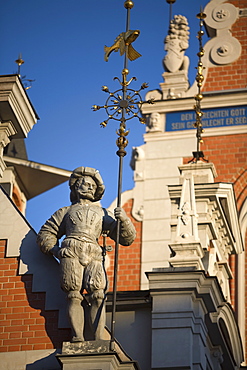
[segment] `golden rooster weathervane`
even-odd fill
[[[140,30],[130,30],[130,10],[134,7],[134,2],[130,0],[126,0],[123,5],[127,10],[126,31],[121,33],[115,40],[113,45],[110,47],[105,46],[105,61],[108,61],[110,54],[114,51],[120,51],[120,56],[124,55],[124,67],[122,71],[122,81],[117,77],[113,78],[120,83],[121,88],[111,93],[107,86],[103,86],[102,90],[110,95],[103,106],[93,105],[92,109],[96,111],[102,108],[106,110],[108,117],[105,121],[101,123],[101,127],[106,127],[109,120],[115,120],[121,122],[117,132],[118,137],[116,142],[118,149],[117,154],[119,158],[118,184],[117,207],[121,206],[123,158],[126,154],[125,148],[128,144],[127,136],[130,130],[126,130],[126,122],[134,117],[138,118],[141,123],[145,124],[145,120],[141,115],[140,110],[143,102],[140,95],[140,91],[148,87],[148,83],[143,83],[139,90],[133,90],[128,87],[132,81],[137,80],[133,76],[128,82],[127,77],[129,73],[128,66],[128,60],[133,61],[142,55],[133,48],[132,44],[140,34]],[[120,229],[120,221],[118,218],[117,223],[117,236],[115,246],[114,266],[113,287],[112,320],[111,318],[111,350],[114,350],[115,346],[115,327],[116,305],[117,282],[118,262],[119,241]],[[151,99],[145,103],[153,104],[155,100]]]

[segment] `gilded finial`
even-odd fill
[[[124,4],[124,7],[127,9],[132,9],[134,5],[134,2],[130,0],[126,0]]]
[[[18,70],[17,73],[23,84],[26,91],[32,87],[32,83],[36,80],[27,79],[26,76],[21,76],[20,70],[22,65],[25,63],[23,59],[22,58],[22,54],[20,53],[17,60],[15,60],[15,62],[18,66]]]
[[[20,69],[22,65],[23,64],[25,63],[23,59],[22,60],[22,55],[20,52],[17,60],[15,60],[15,64],[16,62],[18,66],[18,69],[17,73],[19,76],[20,78]]]

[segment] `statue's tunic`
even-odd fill
[[[105,273],[102,266],[102,249],[98,243],[98,239],[102,233],[106,233],[111,239],[116,240],[116,229],[117,223],[112,214],[108,211],[94,204],[77,203],[70,206],[61,208],[51,216],[42,227],[38,235],[38,243],[42,252],[47,254],[57,244],[59,239],[64,236],[59,254],[61,269],[61,286],[66,291],[79,291],[82,287],[82,280],[84,280],[83,287],[89,292],[105,289],[106,282]],[[135,240],[135,228],[128,218],[120,224],[120,244],[128,246]]]

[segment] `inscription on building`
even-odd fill
[[[204,109],[203,112],[202,122],[203,128],[225,127],[230,126],[243,125],[247,125],[247,107],[245,106],[223,108],[209,109]],[[192,111],[184,111],[168,113],[166,115],[166,131],[174,131],[183,130],[194,129],[194,125],[196,118],[195,112],[191,110]]]

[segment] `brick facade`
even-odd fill
[[[234,37],[241,43],[242,47],[242,51],[241,55],[239,59],[233,63],[226,65],[216,65],[215,67],[209,68],[208,75],[203,90],[204,92],[228,90],[246,88],[247,82],[247,24],[246,17],[240,17],[233,25],[231,29],[232,35]],[[242,9],[247,7],[247,0],[233,0],[226,2],[232,4],[238,8]]]
[[[53,310],[45,311],[45,293],[32,293],[32,275],[18,275],[18,269],[19,263],[18,258],[12,257],[10,258],[5,256],[5,252],[7,240],[0,240],[0,352],[23,351],[57,348],[61,348],[62,340],[70,340],[70,329],[58,329],[58,311]]]
[[[141,245],[142,227],[142,223],[136,220],[131,216],[131,212],[133,204],[133,200],[132,199],[125,203],[123,207],[127,214],[130,218],[136,229],[137,235],[135,240],[131,246],[125,247],[120,245],[119,249],[118,278],[118,284],[117,286],[119,291],[140,290],[140,282],[141,260]],[[114,255],[115,251],[114,244],[109,238],[107,241],[107,245],[111,245],[113,249],[108,255],[110,262],[109,268],[107,270],[109,281],[109,290],[112,291],[113,278],[114,260]]]

